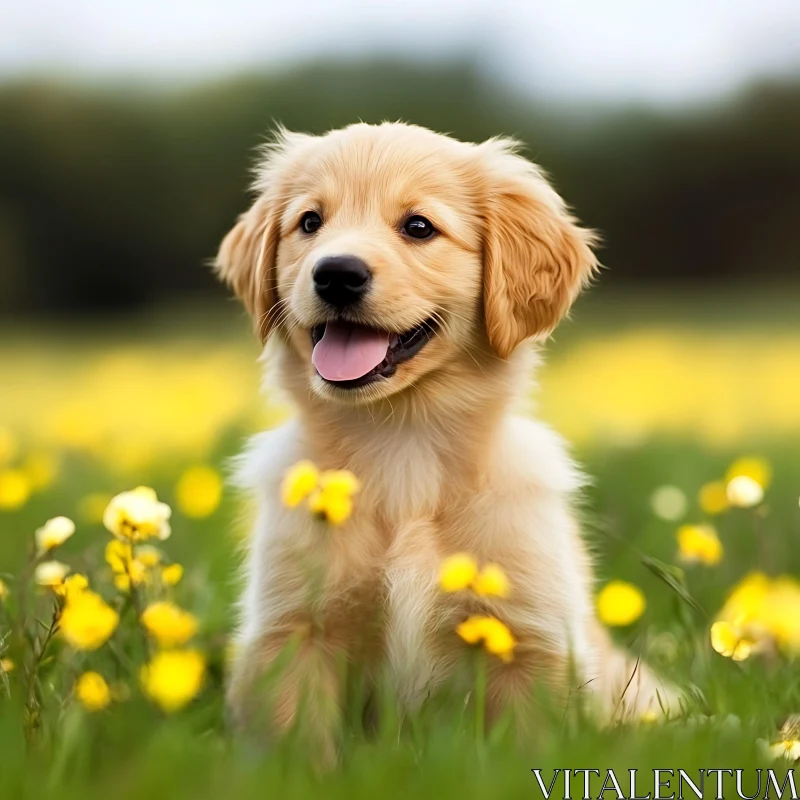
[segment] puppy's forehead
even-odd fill
[[[390,216],[405,213],[447,214],[452,225],[458,216],[464,223],[479,212],[477,206],[481,190],[471,146],[440,135],[406,126],[375,126],[359,125],[316,138],[294,162],[290,193],[295,202],[316,204],[329,215],[381,214]]]

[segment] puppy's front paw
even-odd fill
[[[341,718],[336,677],[325,655],[307,642],[297,648],[284,647],[283,652],[272,643],[262,643],[247,648],[238,656],[230,675],[227,693],[227,708],[230,724],[237,733],[261,749],[275,746],[279,740],[288,741],[320,771],[326,771],[335,766],[338,760],[337,736]]]

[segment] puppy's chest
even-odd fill
[[[357,501],[357,510],[376,520],[382,520],[388,528],[396,528],[411,519],[434,515],[439,505],[446,484],[445,467],[429,436],[414,429],[395,431],[369,442],[353,460],[352,468],[363,481],[364,491]]]
[[[347,527],[329,532],[327,539],[329,545],[321,555],[329,596],[339,603],[347,597],[348,604],[364,606],[389,612],[398,595],[408,594],[410,603],[430,596],[436,589],[443,559],[456,552],[466,550],[483,559],[480,533],[486,521],[472,499],[443,491],[440,502],[403,506],[390,496],[381,503],[357,510]]]

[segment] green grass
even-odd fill
[[[646,617],[619,639],[635,649],[673,634],[674,657],[659,660],[659,647],[644,647],[678,683],[697,687],[716,722],[693,728],[680,721],[663,727],[643,726],[598,731],[576,713],[545,706],[534,739],[521,749],[502,731],[481,744],[474,737],[471,712],[455,697],[400,722],[392,714],[373,738],[352,722],[343,729],[342,764],[326,776],[316,775],[301,738],[263,749],[233,740],[225,728],[217,663],[205,693],[187,710],[169,719],[137,698],[90,716],[71,703],[44,711],[39,734],[26,749],[22,732],[22,710],[15,701],[0,702],[0,797],[138,797],[307,797],[323,791],[329,797],[486,796],[539,796],[530,768],[641,768],[754,767],[759,761],[756,739],[772,737],[787,715],[800,709],[800,683],[796,666],[752,661],[737,665],[712,653],[707,641],[708,618],[690,609],[656,576],[641,564],[642,553],[670,563],[674,558],[674,525],[654,518],[647,501],[655,486],[672,482],[693,496],[699,484],[720,474],[734,453],[707,453],[690,444],[653,442],[630,449],[579,453],[595,482],[585,498],[586,529],[596,545],[600,577],[624,577],[642,586],[649,602]],[[727,554],[720,567],[688,573],[689,589],[710,618],[733,582],[755,566],[771,571],[800,573],[798,492],[800,468],[793,445],[776,443],[762,448],[775,467],[776,479],[767,496],[768,514],[757,537],[749,512],[729,513],[719,523]],[[236,556],[228,532],[237,504],[230,496],[212,518],[192,522],[177,517],[168,551],[189,568],[179,599],[203,618],[205,642],[212,643],[230,627]],[[3,572],[19,573],[27,535],[46,518],[96,486],[92,466],[75,459],[53,491],[33,499],[22,511],[4,515],[0,557]],[[98,560],[107,536],[99,526],[82,525],[62,556],[79,564]],[[63,689],[55,667],[56,692],[50,693],[46,669],[43,692],[45,699]],[[104,664],[103,655],[83,657],[91,665]],[[727,714],[739,717],[736,727],[723,721]],[[169,483],[154,483],[168,499]],[[236,449],[231,439],[219,455]]]

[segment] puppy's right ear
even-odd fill
[[[266,341],[270,326],[270,319],[276,300],[275,262],[279,237],[279,230],[268,200],[259,198],[249,210],[240,216],[235,226],[230,230],[221,243],[215,262],[215,272],[237,295],[253,319],[254,328],[262,341]]]

